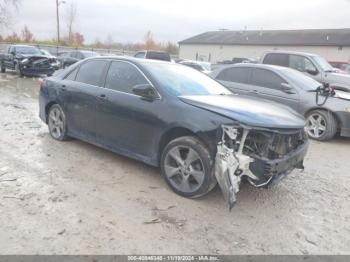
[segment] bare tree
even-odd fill
[[[72,43],[74,39],[74,27],[76,22],[77,16],[77,7],[76,2],[74,2],[72,1],[68,7],[66,16],[66,20],[68,32],[68,39],[69,43]]]
[[[11,14],[12,8],[17,8],[20,1],[21,0],[0,0],[0,28],[8,28],[11,24],[12,17]]]

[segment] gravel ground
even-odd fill
[[[194,200],[186,199],[176,195],[166,186],[157,169],[77,140],[66,142],[57,142],[50,138],[46,126],[39,120],[37,97],[39,88],[35,78],[19,78],[11,74],[0,74],[0,254],[170,254],[199,254],[203,253],[218,254],[350,254],[350,139],[339,138],[327,143],[312,142],[306,159],[304,172],[295,171],[279,184],[267,190],[254,188],[247,184],[242,185],[237,204],[230,213],[218,187],[207,196]]]

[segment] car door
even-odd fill
[[[149,101],[143,99],[139,96],[133,94],[132,89],[135,85],[146,84],[151,84],[148,80],[138,68],[134,64],[124,61],[112,61],[108,70],[105,81],[105,88],[100,91],[97,112],[97,135],[100,143],[110,148],[115,151],[120,151],[130,156],[135,155],[142,158],[152,157],[152,147],[156,140],[156,135],[159,131],[161,125],[158,117],[159,113],[160,99]]]
[[[233,92],[239,94],[247,95],[251,93],[252,92],[252,88],[250,84],[249,84],[251,72],[251,68],[247,67],[231,67],[224,69],[217,75],[216,80],[217,80]]]
[[[293,87],[284,79],[276,73],[270,70],[259,68],[252,68],[252,74],[251,83],[256,96],[261,98],[278,102],[282,104],[287,105],[296,110],[298,110],[299,106],[299,94],[297,90]]]
[[[109,61],[103,60],[90,60],[92,61],[87,61],[76,68],[63,80],[59,90],[62,101],[64,101],[64,110],[66,113],[68,132],[77,137],[87,140],[96,140],[96,119],[97,97],[102,88],[101,85],[102,77],[104,74]]]

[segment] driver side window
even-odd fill
[[[276,74],[275,73],[268,70],[257,68],[255,68],[252,73],[252,80],[251,80],[253,85],[267,88],[272,89],[281,90],[282,86],[282,83],[286,84],[286,81]]]
[[[289,67],[297,70],[301,72],[312,71],[316,71],[316,67],[314,65],[308,58],[298,55],[290,55],[289,58]]]
[[[136,67],[128,63],[124,62],[119,62],[113,61],[110,66],[107,75],[105,84],[105,88],[121,92],[133,94],[132,90],[134,86],[144,84],[149,84],[149,83]]]

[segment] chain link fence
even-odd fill
[[[7,47],[10,45],[14,44],[29,45],[37,47],[40,49],[44,49],[48,51],[53,55],[57,56],[62,53],[76,50],[80,50],[93,51],[98,53],[101,55],[119,55],[134,56],[134,55],[137,51],[124,50],[118,49],[112,49],[92,48],[84,47],[78,48],[65,46],[51,45],[40,44],[26,43],[16,43],[0,42],[0,53],[3,53],[7,51]],[[178,58],[178,56],[176,55],[169,55],[174,59]]]

